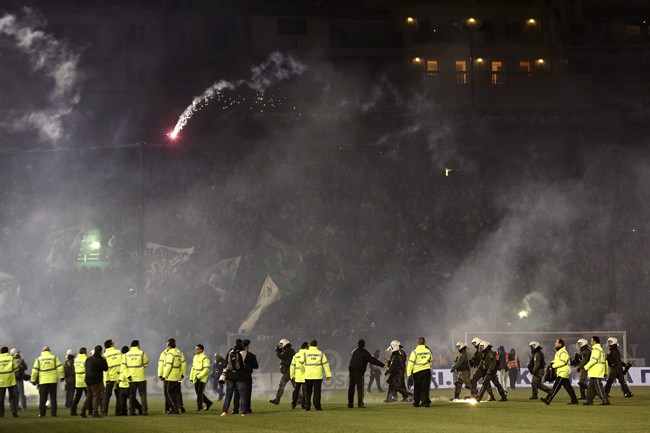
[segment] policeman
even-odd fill
[[[293,356],[290,368],[290,378],[294,384],[294,389],[292,395],[291,409],[295,409],[296,406],[300,401],[302,408],[305,408],[305,399],[304,395],[305,391],[305,378],[304,363],[305,353],[309,347],[309,343],[303,342],[299,351]]]
[[[538,341],[533,340],[529,344],[531,351],[531,359],[528,366],[529,371],[532,376],[531,384],[532,390],[532,396],[528,399],[533,400],[538,400],[538,390],[542,390],[548,394],[550,392],[550,388],[543,384],[543,380],[545,365],[544,355],[541,347]]]
[[[580,374],[579,380],[578,384],[580,389],[580,396],[579,400],[586,400],[586,391],[588,387],[588,379],[587,370],[583,367],[588,363],[591,356],[591,350],[589,345],[586,339],[579,339],[577,342],[579,349],[580,364],[577,366],[577,370]]]
[[[165,382],[165,392],[168,397],[170,406],[169,414],[178,414],[181,410],[181,395],[180,380],[185,376],[186,364],[184,354],[176,347],[175,338],[170,338],[167,343],[167,351],[165,355],[162,377]]]
[[[269,400],[270,403],[277,405],[279,404],[286,385],[290,380],[295,390],[295,383],[291,380],[290,373],[291,364],[296,353],[289,340],[283,338],[279,342],[275,349],[275,352],[280,361],[280,369],[281,377],[278,389],[274,399]]]
[[[570,404],[578,404],[578,401],[574,391],[571,385],[570,374],[571,368],[570,361],[570,357],[566,349],[564,340],[560,338],[555,341],[555,346],[556,352],[551,367],[555,369],[557,377],[551,390],[546,397],[541,399],[546,405],[550,405],[553,399],[559,391],[560,387],[564,387],[571,399]]]
[[[500,401],[507,401],[507,396],[497,377],[498,366],[498,362],[496,358],[496,354],[492,349],[491,345],[488,341],[484,340],[480,343],[479,348],[482,353],[482,359],[480,369],[485,372],[481,389],[477,397],[477,401],[481,401],[482,398],[486,390],[490,387],[490,383],[494,384],[501,397]]]
[[[0,350],[0,418],[4,416],[4,406],[5,392],[8,392],[9,403],[11,412],[14,418],[18,416],[16,386],[16,373],[18,370],[18,364],[16,360],[9,352],[8,347],[4,346]]]
[[[72,349],[68,349],[66,353],[66,359],[63,364],[64,372],[64,376],[66,397],[65,406],[67,408],[71,408],[75,392],[75,372],[74,365],[75,353]]]
[[[305,372],[305,410],[310,412],[312,392],[314,396],[313,401],[314,406],[317,411],[323,410],[321,404],[321,389],[324,369],[325,373],[325,377],[328,382],[331,378],[331,372],[328,360],[325,354],[318,349],[316,340],[311,340],[309,347],[304,354],[304,359],[302,364]]]
[[[404,376],[406,371],[406,364],[407,358],[402,346],[398,340],[392,340],[387,350],[391,350],[391,355],[388,364],[388,369],[384,374],[389,376],[387,380],[388,386],[387,397],[384,403],[388,403],[393,401],[397,401],[397,392],[402,395],[402,402],[408,402],[410,399],[409,393],[406,388]]]
[[[592,336],[591,343],[592,348],[590,358],[588,362],[584,367],[587,372],[589,379],[589,383],[586,398],[587,401],[582,405],[593,405],[593,400],[596,394],[602,401],[601,405],[610,405],[610,402],[603,388],[601,381],[608,373],[608,366],[606,360],[606,356],[600,344],[600,340],[598,336]]]
[[[145,370],[149,364],[149,360],[147,354],[139,348],[139,340],[132,340],[130,350],[124,355],[124,361],[130,377],[129,400],[128,415],[135,415],[135,410],[141,408],[140,414],[147,416],[148,414],[147,385]],[[140,394],[141,404],[137,401],[136,392]],[[159,374],[162,375],[162,369]]]
[[[39,394],[39,417],[44,417],[46,413],[46,403],[49,396],[50,404],[50,408],[51,416],[57,417],[57,402],[56,400],[58,379],[64,381],[64,372],[60,359],[51,353],[49,346],[45,346],[42,351],[41,355],[35,360],[32,372],[31,380],[34,385],[38,386]]]
[[[478,392],[477,387],[479,379],[480,381],[485,375],[485,371],[482,366],[482,352],[480,348],[481,338],[475,337],[471,342],[476,349],[474,354],[472,358],[469,362],[471,367],[475,367],[476,369],[472,377],[471,382],[471,397],[476,400]],[[486,387],[486,391],[489,396],[489,401],[496,401],[491,387],[489,382]]]
[[[75,385],[75,392],[71,407],[70,414],[72,416],[78,416],[77,408],[82,395],[86,393],[86,383],[85,379],[86,371],[85,364],[87,357],[87,350],[85,347],[81,347],[77,356],[74,361]]]
[[[205,403],[205,411],[209,410],[213,403],[204,393],[206,384],[210,373],[210,360],[204,353],[204,346],[201,344],[197,344],[195,348],[195,355],[192,362],[192,367],[189,380],[195,385],[195,391],[197,398],[197,412],[203,410],[203,403]]]
[[[607,357],[608,364],[610,368],[609,375],[605,387],[605,392],[608,397],[614,381],[618,379],[624,398],[631,398],[633,395],[628,386],[623,371],[624,367],[618,345],[618,340],[614,336],[607,339],[607,344],[609,348],[609,353]]]
[[[458,400],[463,383],[467,389],[471,390],[470,367],[467,355],[467,345],[463,342],[457,342],[456,347],[459,352],[451,369],[452,373],[456,372],[455,388],[454,397],[450,401]]]
[[[104,352],[104,358],[106,359],[108,366],[108,371],[104,375],[105,388],[102,403],[101,416],[107,416],[110,399],[117,381],[122,361],[122,354],[120,350],[114,347],[114,342],[110,339],[104,342],[105,351]]]
[[[429,407],[431,403],[429,396],[430,382],[431,384],[432,352],[426,347],[424,337],[419,337],[416,348],[412,351],[409,357],[409,362],[407,368],[407,373],[409,384],[413,384],[414,389],[413,402],[413,407]]]

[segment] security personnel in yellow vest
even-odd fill
[[[85,379],[86,371],[85,364],[87,357],[87,350],[85,347],[81,347],[77,356],[74,361],[75,381],[75,393],[70,410],[70,416],[78,416],[77,408],[82,395],[86,393],[86,383]]]
[[[11,412],[14,417],[17,417],[18,407],[17,407],[16,378],[16,373],[18,370],[18,365],[17,361],[9,352],[8,347],[4,346],[0,350],[0,418],[4,416],[4,405],[5,393],[8,393],[9,403]]]
[[[565,341],[560,338],[555,341],[555,346],[556,352],[551,367],[555,369],[557,377],[551,390],[546,397],[540,399],[547,405],[549,405],[561,387],[564,387],[571,399],[570,404],[578,404],[577,397],[572,387],[570,377],[571,368],[570,361],[570,356],[565,346]]]
[[[159,357],[157,374],[161,382],[163,382],[163,390],[164,388],[164,384],[165,380],[163,376],[163,372],[165,363],[165,359],[167,354],[169,350],[169,347],[166,347],[161,353]],[[165,407],[164,413],[167,414],[170,412],[170,407],[169,395],[164,391]],[[183,405],[182,393],[179,393],[180,399],[180,405],[181,403],[180,409],[182,413],[185,413],[185,409]]]
[[[148,415],[147,383],[144,369],[150,364],[146,353],[139,348],[139,340],[133,340],[129,351],[124,355],[124,361],[130,377],[129,402],[128,415],[135,415],[136,408],[141,415]],[[140,394],[141,404],[137,401],[136,392]],[[159,375],[162,375],[162,364],[160,364],[160,371]]]
[[[129,395],[131,377],[128,369],[126,365],[126,360],[125,356],[129,349],[127,346],[123,346],[121,350],[122,356],[122,360],[116,384],[116,405],[115,416],[127,416],[127,403]]]
[[[167,351],[165,355],[162,376],[165,383],[165,391],[166,395],[169,400],[170,407],[169,414],[179,414],[182,405],[181,396],[180,380],[185,376],[186,364],[184,355],[176,346],[175,339],[170,338],[167,343]]]
[[[192,367],[189,380],[194,383],[197,400],[197,412],[203,410],[203,403],[205,403],[205,411],[209,410],[213,403],[204,393],[206,384],[210,373],[210,360],[204,353],[204,346],[201,344],[197,344],[195,348],[195,355],[192,362]]]
[[[309,347],[309,343],[303,342],[299,351],[294,356],[290,368],[290,378],[295,384],[293,392],[291,406],[294,410],[299,401],[302,408],[305,408],[305,400],[304,396],[305,392],[305,376],[304,365],[305,353]]]
[[[608,373],[608,367],[605,353],[600,344],[600,338],[597,336],[593,336],[591,340],[591,345],[592,347],[590,360],[585,366],[584,368],[587,372],[589,379],[589,384],[587,390],[587,399],[584,405],[592,405],[595,396],[597,395],[602,401],[601,405],[610,405],[610,402],[604,390],[601,382]]]
[[[64,374],[63,367],[59,358],[52,354],[49,347],[45,346],[40,356],[35,360],[32,372],[31,379],[32,383],[38,386],[39,394],[39,417],[44,417],[46,413],[46,403],[49,396],[50,404],[50,412],[53,417],[57,417],[57,400],[56,402],[58,380],[64,381]]]
[[[431,403],[429,396],[430,383],[431,383],[432,354],[428,347],[426,347],[424,337],[418,337],[417,346],[410,354],[407,369],[408,382],[414,386],[413,405],[415,407],[423,406],[428,408]]]
[[[111,395],[118,379],[119,374],[122,362],[122,355],[121,351],[115,348],[113,340],[105,340],[104,347],[105,347],[104,356],[108,365],[108,371],[104,373],[104,378],[105,386],[101,412],[101,416],[107,416],[108,408],[110,401]]]
[[[313,391],[313,403],[316,411],[323,410],[321,404],[321,389],[324,369],[325,373],[325,377],[328,382],[331,378],[331,372],[328,360],[325,354],[318,349],[316,340],[311,340],[308,348],[304,353],[304,357],[300,365],[304,368],[305,376],[305,410],[310,412],[311,406],[311,399]]]

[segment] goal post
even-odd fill
[[[596,331],[588,331],[516,332],[465,331],[464,334],[464,342],[469,346],[472,339],[477,337],[490,342],[494,350],[503,345],[507,353],[513,347],[522,360],[521,355],[529,352],[529,342],[535,340],[539,342],[545,352],[551,355],[554,351],[554,341],[560,337],[564,340],[568,351],[573,355],[572,349],[579,351],[576,343],[579,338],[585,338],[590,345],[592,336],[599,336],[601,344],[606,351],[608,337],[616,337],[619,341],[619,345],[624,363],[627,363],[627,331],[598,330]]]

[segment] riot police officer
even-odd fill
[[[607,360],[609,367],[609,375],[605,387],[605,392],[608,397],[614,381],[618,379],[624,398],[631,398],[633,395],[627,384],[625,376],[623,373],[624,366],[618,346],[618,340],[614,337],[608,337],[607,344],[609,348],[609,353],[607,356]]]
[[[538,390],[542,390],[548,394],[551,389],[547,386],[543,384],[543,377],[546,364],[544,358],[543,350],[538,341],[533,340],[529,344],[531,351],[531,357],[528,368],[532,376],[531,384],[532,388],[532,396],[528,399],[534,400],[538,400]]]
[[[471,390],[470,367],[467,352],[467,345],[463,342],[459,342],[455,345],[459,352],[451,369],[452,373],[456,372],[455,388],[454,397],[450,401],[458,399],[460,395],[462,385],[464,384],[466,388]]]

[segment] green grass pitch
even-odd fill
[[[35,401],[28,402],[28,412],[20,412],[18,418],[12,418],[5,400],[5,416],[0,421],[0,432],[25,433],[143,432],[150,433],[172,432],[177,433],[231,431],[239,433],[256,432],[339,432],[346,433],[379,432],[409,433],[424,432],[473,432],[481,431],[508,432],[564,432],[568,433],[587,432],[650,432],[650,387],[632,387],[633,399],[623,399],[619,387],[612,389],[611,406],[600,406],[597,398],[594,406],[569,406],[567,394],[562,390],[549,407],[539,401],[530,401],[530,387],[509,392],[509,402],[484,402],[477,405],[449,402],[453,390],[438,390],[430,392],[434,404],[429,408],[415,408],[409,403],[381,403],[386,395],[374,392],[365,396],[366,409],[347,409],[347,392],[341,391],[323,393],[323,411],[291,410],[287,393],[278,407],[267,402],[273,393],[253,397],[253,416],[230,415],[220,418],[221,404],[216,402],[209,412],[195,412],[195,401],[189,393],[183,394],[187,413],[179,415],[164,415],[162,398],[157,396],[150,399],[150,417],[119,417],[111,416],[101,419],[71,417],[61,403],[61,395],[59,394],[59,416],[39,419]],[[111,411],[115,403],[111,399]]]

